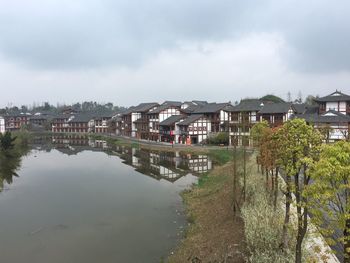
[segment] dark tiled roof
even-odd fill
[[[116,116],[112,118],[113,121],[118,122],[122,120],[121,116]]]
[[[292,105],[292,103],[286,102],[282,103],[275,103],[265,104],[263,108],[258,112],[261,114],[266,114],[283,113],[287,113],[291,107]]]
[[[34,115],[30,116],[30,119],[33,120],[46,120],[54,118],[54,116],[52,115]]]
[[[17,112],[19,113],[10,113],[2,115],[4,117],[29,117],[33,116],[29,113]]]
[[[203,115],[199,114],[194,114],[196,115],[191,115],[189,116],[183,121],[178,124],[179,125],[183,126],[187,126],[199,119],[203,117]]]
[[[186,113],[191,113],[200,108],[201,106],[193,104],[191,104],[186,108],[181,110]]]
[[[233,106],[229,103],[210,103],[203,106],[202,106],[194,111],[192,112],[195,114],[212,113],[214,113],[219,111],[225,109],[229,110],[231,105],[232,108]]]
[[[319,106],[315,105],[308,105],[307,104],[306,109],[304,113],[307,114],[317,114],[319,110]]]
[[[183,115],[173,115],[161,122],[160,123],[159,125],[162,126],[168,126],[172,125],[177,122],[178,122],[183,119],[187,117]]]
[[[73,115],[74,117],[73,119],[68,122],[88,122],[94,118],[92,115],[76,114],[78,115]]]
[[[129,107],[127,110],[126,110],[121,113],[121,115],[127,115],[132,113],[136,107],[134,106]]]
[[[192,102],[198,105],[203,106],[209,103],[207,101],[193,100]]]
[[[294,118],[301,118],[306,120],[307,122],[312,123],[350,123],[350,116],[345,115],[336,111],[331,110],[321,115],[315,114],[299,114],[294,116]]]
[[[246,112],[257,111],[261,110],[264,104],[261,100],[257,99],[244,99],[246,100],[241,100],[241,101],[238,105],[234,106],[232,112]]]
[[[178,107],[180,110],[180,106],[176,106],[172,104],[163,104],[159,106],[156,109],[152,110],[147,113],[148,114],[160,113],[162,111],[167,109],[171,107]]]
[[[336,91],[331,94],[327,96],[314,99],[316,100],[314,101],[321,102],[329,102],[346,101],[350,101],[350,96],[339,91]]]
[[[182,103],[183,102],[177,101],[166,101],[161,105],[170,105],[180,107]]]
[[[159,105],[158,103],[154,102],[150,103],[142,103],[132,109],[132,112],[146,112],[155,107]]]
[[[307,104],[301,103],[293,103],[292,105],[295,110],[297,114],[304,114],[307,108]]]

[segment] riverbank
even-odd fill
[[[187,231],[184,238],[174,254],[169,257],[168,261],[172,263],[189,262],[225,262],[238,263],[245,262],[246,252],[244,233],[244,224],[240,216],[234,213],[232,204],[233,196],[233,179],[232,175],[233,169],[233,162],[229,161],[225,164],[217,167],[205,176],[199,179],[198,185],[191,187],[193,188],[182,193],[187,213],[189,224]]]

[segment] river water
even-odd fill
[[[5,263],[29,262],[38,263],[141,262],[159,262],[174,250],[180,239],[187,224],[184,213],[180,192],[197,181],[196,175],[212,169],[212,162],[208,156],[200,155],[160,152],[122,146],[109,147],[105,141],[96,141],[84,137],[78,138],[57,137],[36,140],[24,154],[10,157],[1,157],[0,162],[0,262]]]

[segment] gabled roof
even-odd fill
[[[192,102],[198,105],[203,106],[209,103],[207,101],[193,100]]]
[[[69,122],[88,122],[93,119],[93,116],[92,115],[78,114],[77,115],[73,115],[73,117],[70,121],[69,119]]]
[[[307,109],[307,104],[301,103],[293,103],[292,105],[295,110],[297,114],[304,114]]]
[[[350,96],[341,92],[336,90],[336,91],[329,95],[323,97],[317,98],[314,100],[317,102],[331,102],[346,101],[350,101]]]
[[[151,114],[160,113],[162,111],[167,109],[171,107],[175,107],[179,109],[180,111],[180,106],[177,106],[173,104],[163,104],[159,106],[153,110],[151,110],[146,114]]]
[[[15,113],[11,112],[13,113],[8,113],[1,116],[6,117],[31,117],[32,115],[30,113],[26,112],[27,113],[19,112]]]
[[[224,109],[230,110],[231,106],[233,109],[233,106],[229,103],[209,103],[193,111],[193,114],[213,113],[217,112]]]
[[[317,114],[319,111],[319,106],[315,105],[307,105],[306,108],[305,112],[303,113],[308,114]]]
[[[135,108],[135,106],[132,106],[130,107],[126,110],[121,113],[121,115],[127,115],[132,113]]]
[[[191,102],[187,108],[181,110],[186,113],[192,113],[196,110],[200,108],[202,106],[196,105]]]
[[[232,112],[245,112],[260,111],[264,105],[264,104],[261,100],[257,99],[243,99],[245,100],[241,100],[241,102],[237,105],[233,107]]]
[[[166,101],[161,105],[170,105],[174,106],[179,107],[181,106],[182,102],[178,101]]]
[[[173,115],[161,122],[160,123],[159,125],[162,126],[169,126],[175,124],[175,123],[180,121],[181,120],[185,119],[187,117],[184,115]]]
[[[292,103],[288,102],[284,102],[282,103],[275,103],[265,104],[263,108],[258,112],[261,114],[268,114],[283,113],[287,113],[291,107],[292,105]]]
[[[350,116],[348,116],[339,112],[332,110],[330,110],[320,115],[316,114],[303,114],[295,115],[294,118],[301,118],[306,120],[307,122],[312,123],[350,123]]]
[[[152,103],[142,103],[132,109],[132,112],[146,112],[155,107],[159,105],[159,104],[155,102],[150,102]]]
[[[186,119],[179,123],[178,124],[178,125],[183,126],[187,126],[201,118],[205,116],[200,114],[194,114],[196,115],[191,115],[186,118]]]

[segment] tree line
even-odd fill
[[[74,103],[70,105],[66,104],[59,104],[53,105],[48,102],[45,102],[41,104],[34,103],[30,106],[23,105],[19,107],[17,106],[8,105],[8,106],[0,109],[0,114],[13,113],[15,114],[20,112],[27,113],[25,112],[32,113],[41,112],[54,113],[58,113],[67,108],[68,107],[74,110],[81,112],[117,112],[126,109],[125,107],[115,105],[111,102],[105,103],[99,103],[95,101],[85,101],[81,103],[80,102]]]
[[[259,150],[257,161],[260,170],[266,177],[266,181],[273,185],[272,189],[276,190],[279,179],[279,174],[283,177],[285,184],[283,188],[284,199],[284,221],[280,243],[280,249],[287,250],[290,244],[291,213],[293,204],[296,208],[296,231],[295,250],[295,262],[302,263],[302,245],[307,233],[311,214],[311,221],[318,226],[324,236],[334,242],[340,242],[343,246],[343,252],[344,262],[350,262],[350,143],[346,141],[340,141],[333,144],[323,144],[324,135],[301,119],[295,119],[287,122],[282,126],[275,128],[270,128],[267,122],[259,123],[252,127],[251,135]],[[341,230],[342,234],[341,238],[336,238],[334,234],[335,230]]]

